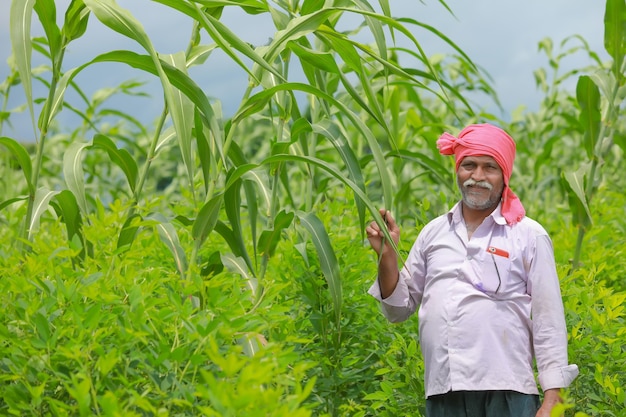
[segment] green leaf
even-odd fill
[[[241,39],[225,25],[219,21],[219,16],[214,16],[215,8],[205,7],[201,9],[199,5],[194,4],[190,5],[179,0],[154,0],[157,2],[168,6],[189,16],[201,26],[219,47],[226,54],[245,71],[258,82],[261,77],[251,71],[243,60],[242,61],[236,53],[239,52],[257,64],[265,71],[272,74],[280,80],[284,80],[282,74],[278,71],[269,63],[260,56],[255,51],[248,43]],[[253,5],[253,10],[260,12],[266,10],[268,6],[258,3]],[[245,2],[238,2],[242,6]]]
[[[141,216],[137,214],[133,214],[127,218],[118,236],[118,240],[116,246],[117,250],[120,251],[124,248],[126,250],[131,247],[133,243],[139,229],[138,223],[142,222],[143,220]]]
[[[38,334],[41,339],[44,343],[47,343],[51,336],[51,332],[49,324],[47,317],[38,312],[33,315],[32,319]]]
[[[350,188],[363,202],[376,222],[381,226],[381,230],[385,233],[385,238],[394,246],[394,250],[397,250],[390,236],[378,209],[367,196],[365,192],[358,187],[353,181],[345,176],[341,172],[324,161],[318,158],[299,155],[280,154],[274,155],[263,160],[260,165],[254,164],[247,164],[239,166],[231,173],[225,186],[226,189],[232,186],[235,182],[249,171],[254,169],[261,165],[270,165],[279,162],[289,161],[294,162],[299,162],[316,166],[326,171],[338,180]]]
[[[318,123],[312,125],[313,132],[321,135],[330,140],[345,164],[350,178],[362,191],[366,191],[364,180],[358,160],[352,149],[346,139],[348,135],[344,132],[339,131],[341,126],[332,122],[327,119],[323,119]],[[364,230],[365,226],[365,206],[360,198],[356,197],[355,202],[359,216],[361,229]]]
[[[613,64],[612,69],[616,79],[620,80],[623,76],[621,69],[624,58],[626,54],[626,2],[623,0],[607,0],[604,18],[604,45],[607,52],[613,59]]]
[[[589,76],[580,76],[576,88],[576,97],[581,110],[579,120],[584,132],[584,143],[586,152],[589,159],[593,159],[595,150],[596,144],[599,139],[602,118],[600,106],[601,98],[599,89]]]
[[[217,222],[222,203],[224,198],[223,194],[217,194],[208,201],[200,210],[193,224],[192,231],[192,236],[195,241],[195,245],[199,248],[204,242],[215,227]]]
[[[2,145],[9,149],[9,150],[13,155],[16,159],[24,174],[28,187],[30,193],[34,193],[33,185],[31,181],[32,177],[32,162],[30,156],[26,150],[23,145],[11,138],[5,137],[0,137],[0,145]]]
[[[453,179],[453,175],[447,166],[446,166],[422,153],[414,152],[402,149],[403,150],[393,151],[388,154],[389,157],[395,157],[416,163],[426,169],[427,173],[434,178],[437,183],[447,187],[450,191],[454,192],[456,189]]]
[[[46,35],[50,51],[50,55],[54,66],[58,64],[57,60],[61,51],[62,46],[61,43],[61,33],[56,23],[56,8],[54,0],[36,0],[34,7],[34,9],[38,16]],[[61,70],[58,67],[57,70]]]
[[[324,7],[325,3],[325,0],[304,0],[302,4],[301,10],[301,14],[304,15],[313,13],[320,10]]]
[[[282,237],[282,231],[290,226],[294,217],[294,213],[288,213],[283,210],[277,214],[273,222],[273,228],[270,230],[266,230],[262,232],[259,238],[258,248],[260,253],[270,257],[274,255],[276,248]]]
[[[33,129],[36,133],[36,127],[32,91],[32,85],[31,62],[32,56],[31,27],[32,13],[35,0],[13,0],[11,4],[10,17],[10,36],[13,54],[27,102],[30,113]]]
[[[58,191],[51,191],[47,189],[42,187],[36,191],[33,206],[33,212],[30,221],[28,229],[28,237],[29,241],[32,237],[32,234],[39,228],[40,220],[41,215],[49,208],[49,203],[51,199],[59,193]]]
[[[40,120],[40,126],[49,126],[51,122],[54,118],[57,113],[62,109],[64,102],[64,96],[66,92],[67,88],[71,81],[74,77],[82,68],[74,68],[66,72],[59,80],[54,91],[54,95],[51,103],[46,103],[46,105],[50,107],[50,111],[48,113],[48,120]],[[43,118],[44,114],[42,111],[41,117]]]
[[[188,108],[181,100],[181,96],[174,89],[163,67],[163,63],[139,21],[134,18],[131,13],[120,7],[112,0],[84,0],[87,6],[101,22],[113,30],[138,42],[149,54],[161,82],[168,109],[172,118],[172,121],[178,137],[185,147],[191,142],[190,136],[193,123],[193,114],[192,110],[187,116],[185,113]],[[188,154],[184,157],[188,158]]]
[[[224,193],[224,197],[225,211],[232,229],[232,233],[238,249],[237,253],[242,256],[251,272],[254,273],[254,268],[244,241],[241,220],[241,197],[240,193],[242,182],[243,181],[239,180],[232,185],[233,186],[227,188]]]
[[[316,67],[324,71],[336,74],[338,74],[340,71],[331,53],[318,51],[305,47],[299,43],[294,41],[287,42],[287,47],[292,51],[300,58],[303,67],[310,66]]]
[[[80,210],[73,194],[68,190],[64,190],[55,196],[54,201],[51,202],[62,222],[65,223],[69,240],[71,241],[75,234],[82,238],[81,233],[82,218],[81,220]]]
[[[335,316],[336,324],[339,328],[340,323],[342,302],[342,289],[340,271],[336,256],[325,228],[320,219],[313,213],[298,212],[297,215],[301,223],[307,230],[316,249],[322,271],[326,280],[333,305]]]
[[[123,148],[118,148],[110,138],[101,134],[96,134],[93,139],[93,146],[105,150],[112,162],[122,169],[128,182],[130,189],[134,192],[137,184],[138,170],[137,164],[128,151]]]
[[[295,90],[304,92],[317,97],[320,101],[324,101],[338,108],[341,113],[353,126],[361,137],[365,137],[377,167],[384,197],[385,206],[390,207],[392,204],[392,187],[389,169],[380,144],[376,137],[363,121],[348,107],[344,104],[325,92],[313,86],[299,83],[284,83],[267,89],[252,96],[242,105],[237,113],[233,117],[233,124],[265,107],[271,98],[276,92],[286,90],[291,91]],[[242,169],[246,170],[245,166]]]
[[[4,202],[0,202],[0,211],[6,207],[7,207],[10,205],[19,201],[24,201],[28,199],[28,197],[16,197],[3,201]]]
[[[210,128],[213,137],[218,150],[222,153],[223,132],[205,93],[189,76],[175,67],[160,60],[160,65],[167,77],[173,85],[184,93],[195,105],[204,117],[203,121],[206,126]],[[159,74],[153,60],[148,56],[129,51],[113,51],[99,55],[87,65],[99,62],[119,62],[155,75]]]
[[[170,113],[174,123],[178,126],[177,131],[178,142],[184,164],[187,170],[188,181],[193,194],[195,195],[194,186],[194,160],[192,152],[192,131],[194,124],[194,109],[192,101],[179,89],[174,89],[171,95],[171,102],[168,102]],[[187,66],[184,53],[180,52],[172,55],[161,55],[163,61],[173,66],[186,75]]]
[[[75,143],[70,144],[64,154],[63,161],[63,172],[66,184],[75,197],[83,215],[87,215],[88,214],[86,197],[84,183],[84,172],[82,166],[82,153],[84,149],[89,147],[90,143],[73,142]]]
[[[78,260],[84,260],[86,254],[93,256],[93,246],[90,242],[86,240],[82,232],[82,217],[75,197],[70,190],[63,190],[56,195],[49,203],[55,210],[59,218],[66,226],[68,242],[72,242],[77,239],[81,246],[81,250],[78,256]]]
[[[328,7],[303,16],[292,18],[285,29],[276,32],[272,41],[268,46],[264,54],[264,59],[268,62],[273,62],[285,48],[288,42],[297,40],[315,31],[325,22],[330,18],[343,13],[339,8]]]
[[[569,189],[570,205],[574,213],[579,217],[576,221],[579,225],[592,224],[592,218],[585,190],[585,177],[587,173],[587,167],[583,165],[576,171],[563,172],[563,176]]]
[[[236,257],[231,254],[226,253],[221,255],[221,260],[223,265],[230,271],[238,274],[245,279],[246,283],[251,291],[253,296],[256,297],[258,288],[258,282],[257,278],[253,275],[251,275],[246,263],[241,257]]]
[[[259,72],[264,71],[271,74],[281,81],[286,81],[281,73],[270,64],[274,60],[262,58],[249,44],[238,37],[225,25],[209,13],[203,13],[198,10],[198,14],[194,18],[199,22],[209,35],[231,59],[243,69],[255,80],[260,83],[262,78]],[[237,56],[236,51],[238,51],[257,64],[261,70],[259,71],[251,71],[245,63]]]
[[[186,276],[188,264],[186,256],[181,244],[175,228],[164,216],[158,213],[154,213],[146,217],[146,220],[156,220],[156,229],[161,240],[168,248],[173,255],[177,270],[183,280]]]
[[[66,40],[66,43],[79,38],[85,33],[88,25],[89,11],[86,7],[83,0],[72,0],[66,11],[65,16],[64,25],[62,29],[62,33]]]
[[[147,51],[154,52],[154,49],[149,38],[140,22],[135,19],[130,12],[118,6],[114,0],[84,0],[84,3],[98,19],[105,25],[111,29],[137,42]]]

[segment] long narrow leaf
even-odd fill
[[[13,53],[23,89],[25,93],[35,137],[37,137],[32,91],[32,85],[31,62],[32,56],[31,27],[32,13],[35,0],[13,0],[11,5],[10,16],[10,36]]]
[[[177,99],[177,93],[174,89],[163,67],[163,64],[141,24],[133,17],[131,13],[117,5],[114,0],[84,0],[87,6],[101,22],[110,28],[138,42],[149,54],[159,77],[169,111],[178,137],[185,141],[189,134],[192,124],[186,122],[186,118],[183,114],[184,109],[181,109],[180,103]]]
[[[253,297],[257,297],[258,287],[258,281],[255,276],[251,275],[246,263],[242,258],[233,256],[232,254],[222,254],[221,257],[222,264],[230,271],[238,274],[245,279],[247,285],[252,293]]]
[[[233,118],[233,123],[255,112],[264,107],[271,98],[277,91],[288,90],[296,90],[311,94],[321,100],[329,103],[338,108],[341,112],[354,126],[357,130],[367,141],[375,161],[380,177],[381,184],[383,192],[385,205],[390,208],[392,201],[392,190],[389,170],[380,144],[375,136],[362,120],[356,115],[344,104],[325,92],[320,90],[315,87],[299,83],[285,83],[263,91],[251,97],[241,107],[239,111]]]
[[[93,141],[93,146],[104,149],[108,154],[111,161],[121,168],[125,175],[130,188],[134,192],[136,187],[138,174],[138,168],[135,161],[127,150],[123,148],[118,148],[110,138],[101,134],[95,134]]]
[[[25,196],[23,197],[17,197],[13,198],[0,202],[0,211],[12,204],[17,202],[20,201],[24,201],[28,199],[29,198]]]
[[[200,247],[204,242],[213,230],[217,222],[220,209],[224,198],[223,194],[218,194],[211,198],[200,210],[193,224],[192,231],[192,236],[195,241],[196,247]]]
[[[157,221],[155,226],[161,240],[168,248],[173,255],[177,270],[181,277],[184,279],[187,271],[187,259],[184,250],[183,250],[175,228],[164,216],[154,213],[147,217],[146,219]]]
[[[346,135],[338,131],[338,126],[334,124],[326,118],[318,123],[313,124],[312,128],[315,133],[320,134],[330,140],[346,166],[349,176],[360,189],[365,191],[365,184],[358,160],[352,149],[346,139]],[[365,206],[360,198],[356,197],[355,200],[360,221],[361,230],[365,229]]]
[[[173,119],[177,120],[179,128],[177,130],[178,142],[184,164],[186,168],[189,184],[193,195],[195,195],[194,182],[194,161],[192,151],[192,131],[194,124],[194,111],[192,102],[180,89],[174,89],[171,96],[172,101],[168,103],[170,112]],[[163,61],[173,66],[186,75],[187,70],[185,56],[183,52],[171,55],[161,55]]]
[[[12,138],[4,137],[0,137],[0,145],[2,145],[9,149],[9,150],[13,155],[16,159],[22,170],[24,174],[30,193],[34,193],[33,185],[31,181],[32,175],[32,162],[30,157],[28,153],[24,147],[19,143]]]
[[[45,32],[50,51],[50,55],[53,63],[56,63],[57,58],[61,51],[62,46],[61,43],[61,32],[56,23],[56,8],[54,0],[36,0],[34,7],[34,9],[40,21]]]
[[[357,185],[338,170],[331,166],[325,161],[312,157],[297,155],[280,154],[269,157],[262,161],[259,165],[255,164],[248,164],[239,166],[231,174],[225,186],[226,189],[232,186],[235,182],[249,171],[263,165],[270,165],[279,162],[285,162],[290,161],[313,165],[324,170],[343,183],[353,191],[363,202],[376,222],[380,225],[385,237],[392,245],[397,253],[397,248],[390,236],[383,220],[379,212],[379,209]]]
[[[40,218],[43,213],[49,208],[49,203],[52,198],[60,192],[56,191],[51,191],[47,189],[42,187],[36,191],[34,200],[33,211],[30,221],[28,229],[28,239],[30,240],[34,232],[38,229],[40,222]]]
[[[244,241],[241,220],[241,197],[240,192],[242,181],[240,179],[225,191],[224,196],[225,211],[231,226],[233,235],[238,248],[238,252],[242,256],[251,272],[254,273],[254,267],[249,255]]]
[[[576,88],[576,97],[581,110],[579,120],[584,131],[584,143],[588,158],[590,159],[594,158],[596,144],[599,139],[602,118],[600,106],[601,99],[599,89],[589,76],[580,76]]]
[[[592,218],[589,206],[585,192],[585,186],[584,181],[586,174],[586,166],[583,166],[575,172],[564,172],[563,175],[570,189],[570,198],[572,198],[579,203],[584,210],[584,213],[588,222],[591,224]]]
[[[62,33],[67,42],[80,38],[86,31],[88,23],[89,11],[85,6],[83,0],[72,0],[66,11],[64,25],[62,29]]]
[[[290,226],[294,217],[294,213],[288,213],[283,210],[277,214],[273,222],[273,228],[262,232],[259,238],[258,248],[259,252],[268,256],[269,257],[273,256],[276,248],[282,237],[282,231]]]
[[[313,213],[298,212],[297,215],[301,223],[307,230],[316,249],[322,271],[325,276],[332,302],[335,315],[336,324],[339,328],[341,318],[342,298],[342,288],[340,270],[336,256],[325,228],[320,219]]]
[[[613,59],[612,71],[618,81],[623,78],[622,67],[623,60],[626,55],[626,2],[623,0],[607,0],[604,19],[604,45],[606,50]]]
[[[75,197],[83,215],[87,215],[88,213],[84,182],[84,173],[82,165],[82,152],[92,144],[86,143],[75,142],[70,144],[64,155],[63,162],[63,171],[66,184]]]

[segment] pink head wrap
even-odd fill
[[[509,187],[509,182],[512,172],[516,149],[514,140],[502,129],[490,124],[474,124],[468,126],[460,132],[458,138],[448,133],[443,133],[437,141],[437,147],[442,155],[456,155],[456,171],[465,156],[490,156],[494,158],[502,170],[504,178],[504,187],[502,195],[502,201],[501,212],[508,224],[512,225],[520,221],[525,215],[524,207],[519,199]]]

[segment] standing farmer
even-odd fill
[[[380,258],[377,281],[368,292],[380,300],[383,313],[391,322],[401,322],[418,310],[420,342],[425,364],[426,416],[431,417],[548,417],[555,404],[559,402],[559,389],[567,387],[578,374],[577,365],[568,365],[566,324],[551,240],[542,226],[526,216],[522,204],[509,187],[515,154],[515,142],[504,130],[489,124],[476,124],[464,128],[457,137],[445,132],[436,143],[442,155],[455,155],[457,182],[463,198],[450,211],[427,224],[420,233],[403,267],[399,269],[397,256],[390,242],[385,243],[379,225],[374,221],[366,229],[370,244]],[[379,212],[386,220],[389,232],[395,243],[399,241],[400,230],[390,213],[384,209]],[[536,360],[539,383],[545,395],[541,403],[532,361]]]

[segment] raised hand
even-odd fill
[[[378,255],[381,256],[381,247],[382,247],[382,255],[389,252],[393,252],[393,247],[387,240],[385,243],[383,248],[383,241],[386,240],[384,233],[376,222],[372,221],[366,228],[367,237],[371,246]],[[390,235],[396,245],[398,244],[400,235],[400,230],[391,213],[386,209],[380,209],[379,212],[385,221]]]

